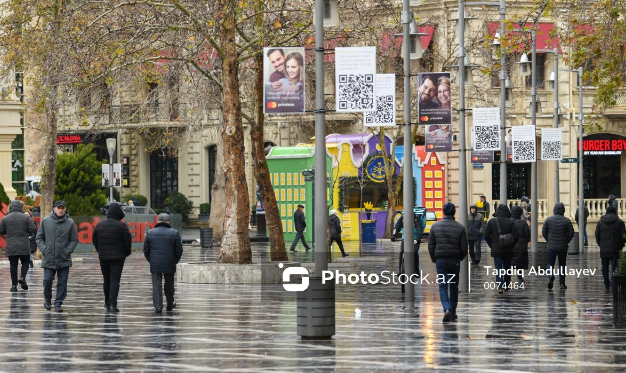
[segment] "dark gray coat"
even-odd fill
[[[340,239],[341,239],[341,234],[342,230],[341,226],[341,222],[338,216],[333,214],[331,214],[329,218],[329,222],[331,238]]]
[[[33,220],[27,215],[22,212],[22,201],[13,200],[10,205],[10,213],[0,220],[0,235],[6,235],[5,254],[9,256],[30,255],[31,251],[31,247],[29,237],[35,234],[37,230]]]
[[[67,212],[59,218],[53,210],[49,216],[44,218],[41,223],[36,238],[37,244],[42,254],[42,260],[41,265],[43,268],[58,269],[72,266],[71,255],[74,251],[78,243],[77,230],[74,222],[69,216]]]
[[[446,215],[438,222],[432,225],[429,236],[428,243],[428,250],[432,261],[435,262],[437,258],[451,258],[463,260],[467,254],[468,250],[468,243],[466,230],[461,224],[455,221],[454,216],[450,216]]]
[[[565,208],[563,203],[560,202],[555,204],[553,211],[554,215],[550,216],[544,223],[542,230],[542,234],[547,243],[547,249],[550,250],[560,252],[567,252],[569,243],[574,235],[574,231],[573,226],[569,218],[564,217]]]
[[[144,246],[144,255],[150,264],[150,273],[176,273],[176,265],[179,261],[183,252],[182,242],[178,231],[170,227],[170,225],[164,222],[160,222],[153,229],[149,230],[145,237]]]
[[[596,227],[595,233],[596,241],[600,248],[600,255],[602,259],[613,258],[617,258],[624,245],[625,224],[615,213],[610,213],[601,217]]]
[[[468,239],[473,241],[482,239],[483,234],[485,227],[485,222],[481,213],[477,212],[473,214],[471,212],[472,207],[477,209],[476,205],[472,204],[470,207],[470,212],[468,215]]]
[[[511,208],[511,219],[519,234],[519,238],[513,249],[513,255],[511,265],[519,269],[528,269],[529,262],[528,257],[528,243],[531,239],[531,233],[526,220],[522,218],[523,211],[522,207],[516,205]]]
[[[301,210],[297,209],[294,213],[293,217],[294,221],[295,229],[298,232],[302,232],[304,231],[306,227],[306,223],[304,214]]]

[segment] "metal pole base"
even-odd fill
[[[309,285],[306,290],[297,292],[297,333],[302,339],[311,340],[317,340],[330,339],[335,333],[335,285],[334,281],[328,281],[323,285],[321,277],[309,277]]]

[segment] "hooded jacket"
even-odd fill
[[[22,212],[22,201],[15,200],[10,203],[10,213],[0,220],[0,234],[6,236],[5,252],[6,256],[11,256],[30,255],[31,251],[31,247],[29,237],[35,234],[37,230],[33,220],[27,215]]]
[[[122,260],[131,254],[132,238],[128,228],[127,224],[121,221],[125,215],[120,205],[116,203],[112,203],[109,208],[106,220],[99,222],[93,233],[92,241],[98,254],[100,260]]]
[[[329,221],[331,238],[336,239],[341,239],[341,234],[342,230],[341,226],[341,222],[338,216],[334,214],[330,214]]]
[[[523,209],[519,206],[516,205],[511,208],[511,220],[514,224],[519,234],[519,239],[513,249],[513,253],[522,252],[527,252],[528,248],[527,245],[531,238],[531,233],[528,225],[522,216],[523,214]]]
[[[513,249],[519,239],[519,232],[511,220],[511,214],[507,204],[499,204],[495,213],[495,217],[489,220],[485,229],[485,240],[491,249],[491,257],[511,257],[513,254]],[[514,239],[514,243],[509,246],[501,247],[499,241],[499,235],[513,234]],[[500,228],[500,232],[498,229],[498,223]]]
[[[445,215],[443,219],[432,225],[428,240],[428,250],[432,261],[435,262],[437,258],[450,258],[463,260],[467,254],[468,250],[468,242],[465,228],[459,223],[455,221],[454,216],[449,215]]]
[[[584,214],[583,225],[585,225],[587,224],[587,220],[589,216],[589,211],[587,207],[588,206],[584,206]],[[580,208],[577,208],[575,215],[575,220],[578,224],[579,220],[579,214]]]
[[[474,241],[477,240],[481,240],[482,238],[485,227],[485,222],[481,213],[479,213],[476,204],[472,204],[470,207],[470,211],[468,215],[468,240]],[[471,210],[473,208],[475,208],[477,212],[472,214]]]
[[[609,213],[601,217],[596,227],[595,234],[597,244],[600,246],[600,254],[602,259],[613,258],[617,258],[624,245],[625,224],[615,213]]]
[[[618,209],[618,204],[616,200],[617,197],[616,196],[611,194],[609,197],[608,201],[608,205],[607,207],[611,206],[617,209]]]
[[[544,223],[542,230],[542,234],[547,243],[547,249],[550,250],[560,252],[567,252],[569,243],[574,235],[574,230],[570,219],[564,217],[565,209],[564,204],[559,202],[555,204],[553,211],[554,215],[550,216]]]
[[[78,243],[77,230],[74,222],[69,216],[67,212],[61,217],[57,216],[53,209],[50,215],[44,218],[41,223],[36,238],[37,244],[42,254],[42,259],[41,264],[42,268],[46,268],[58,270],[58,269],[72,266],[71,256]]]

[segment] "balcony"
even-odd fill
[[[187,104],[183,103],[165,104],[160,105],[156,104],[145,105],[135,104],[112,105],[108,108],[102,108],[91,113],[90,117],[94,120],[95,124],[105,125],[152,124],[180,122],[190,117]]]

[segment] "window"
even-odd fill
[[[535,79],[537,89],[544,89],[545,71],[545,60],[546,54],[537,54],[536,74]],[[530,89],[532,85],[531,76],[527,76],[525,79],[525,87]],[[530,61],[532,60],[532,56],[528,56]]]
[[[346,209],[358,209],[363,208],[363,202],[372,202],[375,209],[382,208],[384,202],[388,201],[388,194],[386,186],[376,183],[369,183],[364,186],[362,190],[357,182],[347,182],[341,186],[343,189],[343,204]],[[402,187],[396,201],[396,205],[402,205],[403,197]],[[340,185],[342,182],[340,179]]]
[[[171,191],[178,191],[178,165],[177,150],[170,148],[153,150],[150,154],[150,189],[151,207],[160,209],[165,207],[165,200]]]

